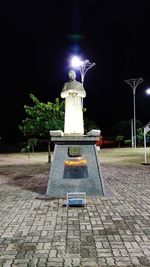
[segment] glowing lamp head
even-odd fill
[[[149,88],[146,90],[146,94],[149,95],[150,95],[150,88]]]
[[[79,67],[84,63],[80,60],[81,59],[76,56],[74,56],[73,58],[72,56],[71,63],[72,67],[77,68]]]

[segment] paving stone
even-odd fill
[[[8,267],[12,266],[13,260],[6,260],[3,264],[2,266],[4,267]],[[1,267],[1,262],[0,265]]]

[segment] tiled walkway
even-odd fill
[[[19,160],[8,165],[1,157],[0,163],[0,266],[7,267],[28,267],[43,267],[47,266],[52,267],[98,267],[133,266],[137,267],[142,266],[150,266],[150,166],[137,165],[137,167],[124,167],[101,164],[102,174],[108,195],[104,197],[87,198],[87,207],[83,208],[69,208],[68,211],[64,205],[64,199],[43,199],[38,196],[43,196],[46,190],[49,172],[49,165],[44,163],[33,165]]]

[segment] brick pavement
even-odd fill
[[[64,199],[43,199],[38,196],[43,196],[46,190],[49,172],[49,165],[44,163],[36,165],[28,164],[19,160],[14,164],[13,160],[8,166],[1,161],[0,172],[0,267],[46,267],[113,267],[150,266],[150,166],[137,165],[136,167],[130,167],[112,166],[108,164],[102,164],[102,173],[108,195],[104,197],[87,198],[87,208],[69,208],[68,211],[64,205]]]

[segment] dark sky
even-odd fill
[[[87,108],[87,113],[90,118],[95,121],[102,131],[108,135],[113,125],[120,120],[130,120],[133,116],[133,96],[131,87],[123,81],[124,79],[137,78],[142,77],[145,81],[137,87],[136,96],[136,117],[145,124],[150,121],[150,97],[146,96],[145,89],[150,86],[150,6],[149,1],[141,0],[142,1],[126,0],[118,1],[96,0],[85,0],[52,1],[3,1],[0,7],[0,67],[1,71],[0,86],[0,135],[6,140],[17,140],[20,136],[18,126],[25,117],[24,110],[24,104],[31,104],[29,97],[29,93],[33,94],[43,102],[52,101],[59,96],[64,82],[68,80],[69,58],[74,54],[82,55],[82,57],[96,63],[96,66],[87,72],[84,85],[87,95],[83,105]],[[78,72],[78,80],[81,79]]]

